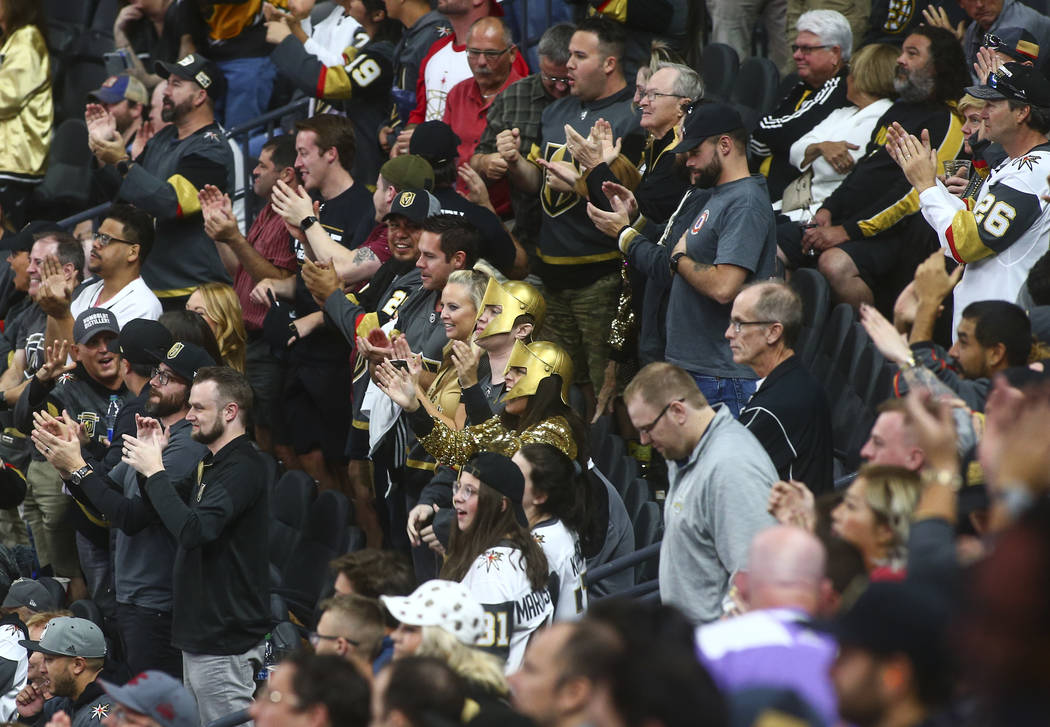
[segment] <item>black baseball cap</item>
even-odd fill
[[[983,46],[1008,56],[1019,62],[1034,62],[1038,59],[1040,51],[1038,39],[1030,32],[1022,28],[1012,27],[997,30],[994,34],[990,33],[985,34],[983,40]]]
[[[74,344],[85,344],[97,335],[103,332],[110,332],[119,336],[120,328],[116,316],[107,308],[87,308],[76,317],[73,328]]]
[[[174,63],[156,61],[154,65],[156,73],[166,79],[173,74],[185,79],[193,81],[206,91],[213,100],[221,97],[225,94],[226,86],[226,81],[217,65],[212,61],[198,53],[190,53]]]
[[[108,348],[111,352],[119,354],[131,364],[154,366],[158,364],[165,353],[172,346],[173,340],[170,331],[157,321],[146,319],[134,319],[127,322],[121,330],[118,338],[109,343]]]
[[[734,108],[726,103],[695,103],[688,112],[683,125],[683,138],[671,151],[678,153],[688,152],[703,142],[707,138],[743,128],[744,124],[739,112]]]
[[[201,346],[188,342],[174,342],[160,361],[168,366],[174,373],[188,382],[192,382],[197,372],[200,368],[217,365],[215,361]]]
[[[1050,81],[1041,70],[1009,61],[990,74],[985,85],[967,87],[966,92],[977,98],[987,100],[1012,100],[1040,107],[1050,107]]]
[[[476,477],[483,483],[508,498],[513,508],[517,521],[528,530],[528,521],[523,508],[524,486],[524,478],[520,469],[511,459],[502,454],[494,452],[480,452],[473,457],[463,466],[462,471],[469,473]]]
[[[64,228],[53,221],[39,220],[30,222],[19,231],[12,235],[5,236],[4,242],[0,247],[15,252],[30,252],[34,243],[34,236],[39,233],[50,232],[64,232]]]
[[[424,122],[416,127],[412,134],[409,145],[409,153],[424,157],[432,166],[446,163],[457,158],[460,139],[447,123],[440,121],[434,120]]]
[[[383,217],[383,222],[394,216],[401,216],[406,218],[417,225],[421,225],[428,217],[440,213],[441,205],[438,199],[428,192],[420,189],[406,189],[399,192],[392,201],[389,213]]]

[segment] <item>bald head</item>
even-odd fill
[[[784,607],[797,607],[813,613],[819,601],[822,584],[825,576],[826,557],[824,547],[814,535],[798,527],[786,526],[776,526],[761,531],[753,538],[749,552],[748,582],[749,602],[752,609]]]

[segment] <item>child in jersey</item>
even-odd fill
[[[585,523],[585,510],[581,495],[586,487],[576,485],[576,464],[554,446],[544,443],[525,444],[511,459],[521,469],[524,479],[523,509],[529,522],[533,538],[542,548],[547,558],[550,573],[549,588],[554,604],[554,617],[555,621],[579,619],[587,609],[587,597],[585,583],[586,563],[582,553],[578,531]]]
[[[530,535],[522,504],[524,481],[520,469],[505,455],[492,452],[481,452],[470,458],[463,467],[452,491],[457,526],[451,532],[446,561],[441,572],[441,578],[460,581],[482,605],[486,612],[486,633],[477,643],[478,647],[505,658],[507,674],[515,671],[521,662],[529,638],[536,629],[550,622],[553,612],[552,599],[547,587],[549,569],[544,552]]]

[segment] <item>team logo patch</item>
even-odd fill
[[[1029,154],[1017,159],[1012,163],[1017,167],[1018,170],[1025,169],[1029,171],[1034,171],[1034,166],[1041,161],[1041,157],[1036,154]]]
[[[709,210],[705,209],[697,219],[694,223],[691,229],[692,234],[698,234],[706,222],[709,216]]]
[[[74,382],[77,380],[75,375],[71,372],[67,372],[60,375],[58,379],[58,383],[62,384],[66,384]]]
[[[536,543],[542,545],[545,541],[545,535],[541,533],[537,533],[533,532],[533,538]]]
[[[494,551],[486,551],[481,557],[484,562],[486,572],[491,571],[494,567],[498,572],[503,561],[502,557],[502,553]]]
[[[179,342],[175,342],[166,354],[166,358],[170,360],[176,358],[183,349],[184,347],[183,343]]]
[[[399,204],[403,207],[409,207],[413,204],[415,197],[415,192],[403,192],[400,197]]]
[[[94,438],[96,431],[96,426],[100,420],[98,413],[85,411],[83,412],[77,417],[83,428],[86,435],[90,438]]]
[[[177,61],[177,64],[184,67],[192,65],[196,60],[194,54],[189,54]]]
[[[212,79],[203,71],[199,71],[195,76],[195,80],[202,88],[206,89],[212,84]]]
[[[99,720],[100,722],[108,716],[110,705],[106,704],[96,704],[91,710],[91,718]]]

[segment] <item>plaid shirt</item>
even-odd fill
[[[546,92],[538,72],[508,86],[496,97],[489,108],[487,125],[475,150],[474,154],[488,154],[496,152],[496,137],[501,130],[518,128],[520,136],[520,152],[523,157],[528,155],[533,145],[540,144],[541,117],[544,110],[555,99]],[[541,212],[538,193],[526,193],[511,186],[511,201],[516,220],[515,235],[527,248],[536,244],[541,222]]]

